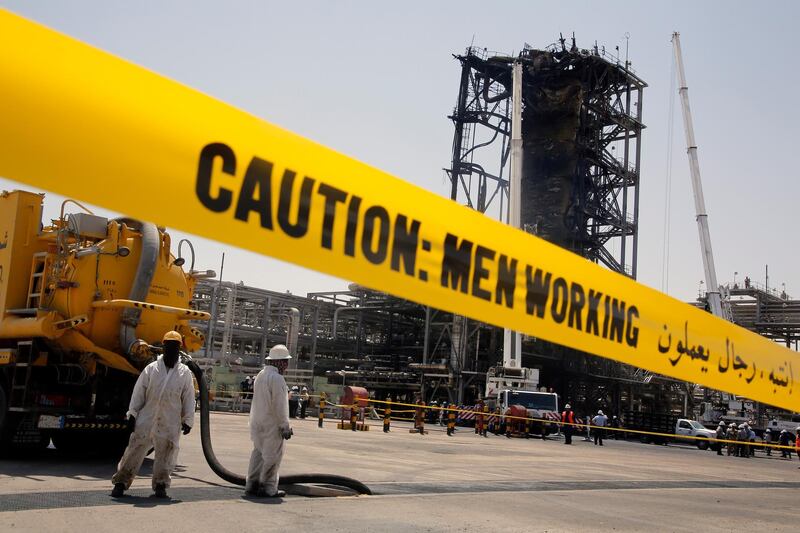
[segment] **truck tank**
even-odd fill
[[[86,439],[87,431],[100,434],[99,444],[123,439],[124,414],[138,372],[156,356],[163,333],[175,329],[183,335],[186,352],[200,349],[205,339],[190,321],[209,319],[208,314],[190,309],[195,280],[214,273],[183,271],[184,258],[172,255],[170,234],[153,224],[125,218],[112,219],[96,216],[72,200],[63,203],[60,217],[45,227],[41,222],[43,195],[22,191],[0,193],[0,444],[45,445],[51,436],[57,447],[68,448]],[[64,214],[65,207],[71,202],[85,212]]]

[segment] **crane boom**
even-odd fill
[[[686,81],[678,32],[674,32],[672,38],[673,48],[675,56],[679,89],[690,170],[701,249],[707,290],[707,300],[711,311],[714,315],[727,319],[731,318],[724,312],[717,280],[708,221],[700,173],[699,163],[688,94],[688,87]]]
[[[512,106],[511,151],[511,171],[509,193],[509,225],[520,228],[521,224],[521,200],[522,194],[521,190],[522,176],[522,130],[521,126],[522,106],[522,63],[517,61],[513,64],[512,75]],[[515,331],[504,328],[503,366],[509,368],[521,368],[521,335]]]

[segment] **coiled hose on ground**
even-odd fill
[[[193,360],[187,360],[186,364],[195,376],[199,387],[200,406],[201,438],[202,447],[205,458],[212,471],[225,481],[236,485],[245,486],[246,482],[245,477],[234,473],[224,467],[215,456],[210,437],[210,422],[208,394],[208,387],[202,370]],[[280,476],[280,486],[299,484],[321,484],[347,488],[359,494],[371,495],[371,491],[367,486],[357,480],[343,476],[326,474],[310,473],[284,476]]]

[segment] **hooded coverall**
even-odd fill
[[[284,379],[274,366],[266,366],[257,376],[254,382],[254,392],[249,418],[251,437],[254,447],[251,455],[246,483],[246,492],[256,492],[260,486],[269,496],[278,492],[278,473],[284,450],[284,439],[282,434],[290,429],[289,419],[288,390]]]
[[[157,485],[163,484],[167,489],[170,485],[171,475],[176,465],[182,424],[192,427],[194,421],[195,407],[195,392],[191,372],[187,366],[178,361],[172,369],[167,368],[160,356],[156,361],[149,364],[141,373],[134,388],[127,415],[135,417],[136,423],[134,431],[130,436],[128,445],[118,465],[118,469],[112,478],[112,484],[123,483],[127,491],[136,476],[147,453],[151,448],[155,449],[152,483],[154,491]]]

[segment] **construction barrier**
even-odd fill
[[[508,435],[511,420],[524,425],[523,436],[529,436],[532,422],[548,425],[554,425],[560,428],[568,426],[587,431],[595,427],[577,416],[574,423],[561,422],[549,416],[542,418],[491,413],[474,408],[452,407],[443,407],[373,399],[369,398],[362,401],[377,405],[376,410],[384,412],[383,427],[386,428],[386,412],[389,412],[390,420],[399,420],[411,422],[414,426],[410,433],[419,433],[418,416],[421,407],[423,412],[429,410],[445,412],[447,416],[446,429],[439,430],[450,436],[455,433],[457,418],[465,420],[474,420],[478,421],[485,417],[483,428],[474,432],[484,435],[489,424],[497,425],[504,424]],[[704,442],[710,444],[729,447],[728,456],[737,447],[753,448],[757,447],[800,453],[795,445],[782,445],[774,443],[757,442],[678,435],[674,434],[605,426],[603,430],[610,434],[637,435],[644,437],[657,437],[669,440]],[[342,413],[347,412],[349,417],[356,416],[355,426],[352,419],[340,422],[336,427],[343,429],[365,431],[373,426],[364,421],[357,421],[358,404],[339,404],[328,401],[327,395],[323,393],[319,395],[309,395],[310,398],[318,398],[320,410],[318,425],[322,427],[325,409],[338,408]],[[233,397],[237,394],[253,396],[250,392],[227,392],[221,391],[216,394],[225,397]],[[397,417],[393,413],[414,413],[415,416]],[[425,434],[430,431],[424,427],[424,416],[421,425]],[[396,406],[410,408],[397,410]]]
[[[794,379],[795,353],[773,342],[606,269],[536,237],[271,124],[182,85],[2,9],[0,13],[0,114],[0,175],[119,212],[335,275],[397,296],[686,381],[697,383],[800,412],[800,379]]]
[[[561,427],[570,426],[587,431],[595,427],[578,416],[575,423],[563,423],[549,413],[543,418],[516,416],[507,414],[489,413],[485,410],[478,410],[476,405],[472,408],[427,406],[423,410],[444,411],[447,415],[447,425],[444,431],[451,436],[455,431],[457,418],[463,421],[476,421],[476,432],[482,436],[489,432],[498,433],[492,429],[504,424],[508,433],[510,425],[509,421],[514,420],[524,424],[524,435],[530,435],[532,422]],[[637,435],[645,437],[656,437],[673,440],[702,441],[714,445],[726,445],[729,456],[738,445],[748,448],[762,447],[768,450],[775,449],[779,450],[798,451],[794,445],[784,446],[775,443],[757,442],[689,436],[605,426],[603,430],[611,435],[615,433]],[[419,418],[415,416],[393,416],[397,413],[419,414],[419,404],[369,399],[363,401],[375,404],[386,404],[383,408],[377,405],[376,410],[384,413],[383,428],[387,433],[387,420],[399,420],[413,423],[415,428],[410,431],[414,433],[419,432]],[[325,409],[338,408],[348,411],[350,421],[345,424],[339,424],[339,428],[355,430],[366,430],[370,426],[364,421],[358,422],[358,404],[348,405],[329,403],[326,394],[310,395],[310,398],[318,398],[319,403],[318,416],[318,426],[322,427]],[[221,390],[217,390],[214,395],[215,401],[245,399],[250,401],[253,393]],[[393,406],[410,407],[410,409],[395,409]],[[425,434],[424,421],[424,417],[421,425]],[[483,419],[480,429],[477,422]],[[353,424],[353,416],[357,420]]]
[[[385,406],[383,409],[383,431],[387,433],[390,431],[391,421],[391,399],[387,399]]]
[[[680,435],[665,433],[604,426],[604,431],[653,437],[660,437],[671,440],[692,441],[702,441],[713,445],[720,444],[727,444],[736,446],[755,447],[762,447],[770,449],[779,449],[791,451],[798,451],[794,445],[785,446],[770,443],[710,438]],[[537,422],[549,424],[556,424],[560,427],[569,426],[586,430],[597,426],[582,421],[573,423],[555,422],[549,418],[524,417],[505,414],[500,416],[494,415],[499,420],[515,420],[525,422],[527,431],[531,422]],[[454,415],[464,413],[477,417],[485,415],[485,411],[475,410],[467,410],[457,407],[449,407],[427,406],[426,409],[444,411]],[[393,401],[392,406],[400,406],[417,407],[417,404],[405,403]],[[381,400],[369,399],[370,403],[388,403]]]
[[[425,426],[425,422],[426,404],[423,402],[419,402],[416,406],[414,420],[414,430],[411,432],[417,432],[421,435],[426,435]]]
[[[323,392],[319,395],[318,406],[318,427],[321,428],[323,427],[325,409],[326,407],[327,395]]]

